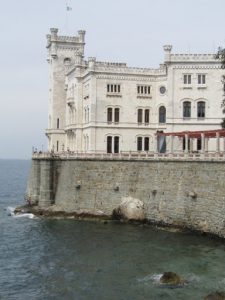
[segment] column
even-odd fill
[[[220,136],[218,131],[216,134],[216,152],[219,153],[220,151]]]
[[[190,152],[193,152],[193,138],[190,138]]]
[[[158,136],[156,133],[154,141],[154,152],[158,154]]]
[[[203,133],[201,133],[201,153],[203,153],[204,155],[205,151],[205,134]]]
[[[208,152],[208,146],[209,138],[207,136],[205,139],[205,152]]]
[[[188,152],[188,134],[185,134],[185,154],[189,153]]]
[[[171,156],[173,154],[174,150],[174,136],[171,135],[170,139],[171,143],[170,147],[171,145],[170,150]]]
[[[223,137],[223,151],[225,154],[225,137]]]

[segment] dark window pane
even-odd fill
[[[112,153],[112,136],[108,136],[107,139],[107,153]]]
[[[118,85],[118,93],[120,93],[120,85]]]
[[[202,75],[202,84],[205,84],[206,82],[206,76],[204,75]]]
[[[188,84],[191,84],[191,75],[188,75]]]
[[[108,122],[112,122],[112,108],[108,108],[107,111],[107,120]]]
[[[190,118],[191,116],[191,102],[187,101],[186,100],[183,104],[183,117],[187,117]]]
[[[115,136],[114,139],[114,153],[119,153],[119,136]]]
[[[145,123],[148,124],[149,124],[149,109],[146,109],[145,112]]]
[[[197,108],[197,117],[200,118],[205,118],[205,102],[201,101],[199,103],[198,101]]]
[[[198,138],[197,141],[197,150],[201,150],[202,149],[202,145],[201,138]]]
[[[137,93],[140,94],[140,86],[138,86],[137,89]]]
[[[137,119],[138,123],[142,123],[142,109],[138,109],[138,121]]]
[[[138,151],[142,151],[142,137],[138,137],[137,140],[137,149]]]
[[[57,129],[59,129],[59,118],[57,118]]]
[[[149,137],[145,137],[144,142],[144,149],[145,151],[149,151]]]
[[[119,121],[119,108],[115,108],[114,115],[114,121],[118,123]]]
[[[107,92],[110,92],[110,86],[111,85],[107,84]]]
[[[163,106],[162,105],[159,109],[159,123],[166,123],[166,108]]]

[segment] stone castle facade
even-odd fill
[[[69,151],[93,153],[111,153],[143,151],[167,151],[170,147],[170,140],[161,140],[155,136],[157,131],[170,132],[220,129],[222,116],[221,101],[224,93],[223,86],[221,82],[223,71],[218,60],[216,60],[213,54],[172,54],[172,46],[168,45],[164,46],[165,59],[158,69],[128,67],[125,63],[100,62],[94,57],[84,59],[85,37],[85,31],[78,31],[78,35],[73,37],[62,36],[58,35],[58,29],[52,28],[47,36],[48,61],[50,66],[49,79],[50,84],[49,93],[49,124],[46,132],[49,142],[48,150],[58,152],[69,150]],[[184,139],[177,138],[173,143],[177,150],[184,150]],[[192,146],[194,150],[201,150],[201,141],[195,140]],[[213,150],[215,141],[210,141]]]

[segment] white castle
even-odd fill
[[[158,69],[128,67],[125,63],[100,62],[94,57],[84,59],[85,31],[79,31],[76,37],[58,36],[58,29],[52,28],[47,38],[48,60],[50,68],[49,78],[50,82],[49,95],[49,124],[46,133],[49,141],[48,150],[56,152],[64,151],[94,153],[111,153],[153,151],[157,150],[164,152],[174,147],[179,150],[184,150],[186,139],[177,137],[173,142],[169,139],[159,139],[156,132],[164,132],[196,131],[220,129],[222,116],[221,103],[224,91],[221,81],[223,73],[220,63],[212,54],[173,54],[171,45],[164,46],[165,59]],[[199,150],[203,147],[201,138],[191,140],[192,150]],[[210,146],[215,148],[214,143]]]

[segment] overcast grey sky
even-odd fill
[[[163,55],[162,46],[168,43],[173,45],[173,52],[180,53],[213,53],[219,45],[225,46],[225,21],[224,17],[225,5],[225,0],[72,0],[68,0],[68,4],[72,7],[72,11],[66,13],[66,0],[0,0],[0,26],[1,30],[0,75],[0,158],[30,158],[32,146],[46,148],[47,140],[44,133],[47,123],[48,95],[48,65],[46,61],[46,41],[45,36],[49,31],[50,26],[59,28],[59,34],[75,34],[80,29],[87,30],[86,41],[86,56],[97,56],[98,60],[116,61],[127,62],[129,66],[150,67],[156,67],[163,62]]]

